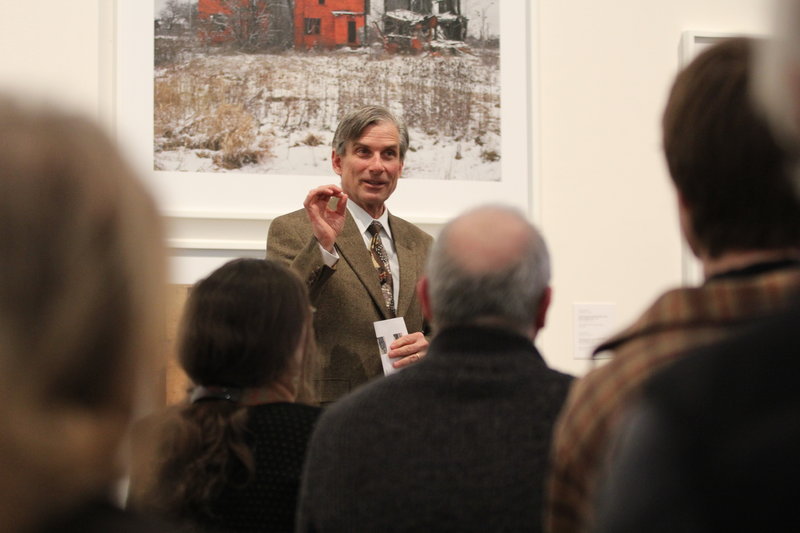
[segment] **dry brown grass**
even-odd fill
[[[295,54],[247,56],[247,63],[230,63],[242,57],[194,56],[193,60],[159,69],[155,84],[155,106],[154,129],[156,150],[170,150],[178,147],[209,152],[215,164],[222,168],[237,168],[272,156],[270,139],[275,135],[300,134],[298,144],[316,147],[326,142],[319,132],[328,130],[340,120],[343,111],[368,103],[381,104],[401,112],[409,126],[424,131],[443,142],[481,139],[486,132],[500,132],[498,72],[483,61],[466,58],[411,57],[407,59],[321,54],[314,55]],[[496,161],[500,154],[487,152],[483,157],[488,161]]]
[[[231,169],[258,162],[271,155],[269,144],[266,140],[257,141],[258,123],[252,112],[244,105],[253,103],[246,98],[246,84],[235,78],[228,78],[209,71],[197,59],[188,64],[171,70],[166,75],[155,82],[155,103],[154,132],[157,143],[162,150],[174,149],[178,146],[196,150],[207,150],[204,155],[211,158],[220,168]]]
[[[497,151],[493,150],[486,150],[482,151],[480,155],[482,160],[486,162],[495,162],[500,160],[500,155]]]
[[[300,142],[307,146],[318,146],[323,145],[325,141],[320,136],[310,133]]]

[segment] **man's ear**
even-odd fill
[[[429,323],[432,322],[432,312],[430,304],[429,289],[429,281],[427,276],[422,276],[418,281],[416,286],[417,296],[420,302],[421,309],[424,317]]]
[[[541,330],[545,326],[547,313],[552,300],[552,289],[549,285],[544,291],[539,302],[536,314],[535,326],[537,331]]]
[[[331,160],[333,169],[336,174],[342,176],[341,156],[337,153],[335,149],[332,151]]]

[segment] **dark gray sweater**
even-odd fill
[[[320,419],[311,441],[301,489],[298,531],[342,532],[351,531],[540,531],[543,488],[553,424],[566,396],[572,377],[549,368],[529,339],[503,330],[473,327],[444,329],[432,342],[427,357],[417,364],[391,376],[371,382],[328,408]]]

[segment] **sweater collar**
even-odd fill
[[[496,354],[506,352],[527,352],[543,362],[543,358],[531,340],[524,336],[513,331],[495,327],[467,325],[447,327],[436,333],[430,345],[429,354],[451,353],[470,354]]]

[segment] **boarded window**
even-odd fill
[[[317,18],[305,18],[304,21],[305,34],[309,35],[320,34],[320,25],[321,19]]]

